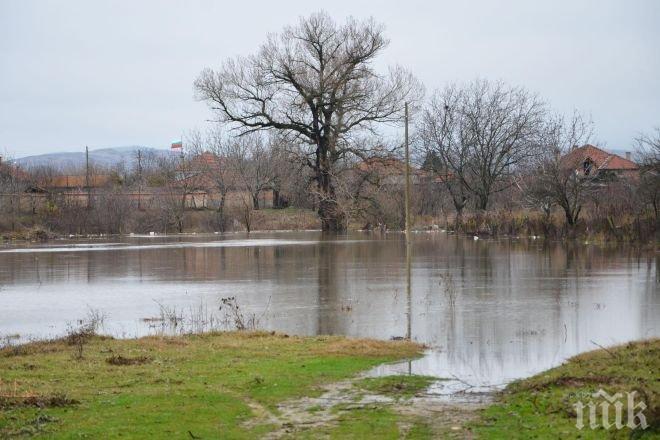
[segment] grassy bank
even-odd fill
[[[485,409],[411,398],[420,395],[434,378],[413,376],[355,379],[356,374],[377,364],[419,355],[421,347],[405,341],[388,342],[330,337],[301,338],[275,334],[238,332],[170,337],[150,337],[133,340],[118,340],[96,336],[84,340],[74,339],[29,344],[0,349],[0,438],[26,437],[49,438],[258,438],[273,434],[285,438],[459,438],[472,437],[489,439],[530,438],[660,438],[660,340],[633,343],[580,355],[547,372],[511,384]],[[636,403],[645,402],[644,414],[650,427],[644,431],[590,429],[585,409],[585,429],[576,430],[575,402],[588,403],[599,388],[610,394],[637,391]]]
[[[219,333],[174,338],[150,337],[133,340],[118,340],[96,336],[84,342],[81,358],[77,341],[54,341],[7,348],[0,352],[0,437],[31,436],[54,438],[164,438],[258,438],[276,428],[263,414],[277,413],[277,404],[289,399],[320,394],[320,385],[345,379],[379,363],[417,356],[422,347],[408,342],[383,342],[332,337],[297,338],[267,333]]]
[[[660,438],[660,340],[656,339],[590,352],[574,357],[563,365],[528,379],[512,383],[499,397],[498,402],[484,410],[479,421],[471,425],[472,430],[479,438],[512,439],[546,438],[550,439],[563,438],[598,439],[607,438]],[[618,430],[613,427],[607,431],[601,427],[602,413],[599,408],[599,429],[589,429],[589,409],[584,409],[584,429],[576,429],[576,410],[573,405],[580,401],[586,405],[590,400],[599,405],[605,400],[594,398],[592,394],[601,389],[611,394],[637,391],[636,404],[643,400],[647,408],[643,411],[649,426],[646,430],[638,429],[634,431],[628,428]],[[623,424],[627,423],[626,400],[624,396]],[[615,418],[613,405],[609,411],[609,420],[612,424]]]

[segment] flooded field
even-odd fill
[[[227,234],[114,238],[111,242],[59,241],[42,246],[0,248],[0,337],[22,340],[59,336],[94,309],[105,315],[102,331],[122,338],[148,334],[235,327],[237,313],[242,324],[299,335],[335,334],[386,339],[404,337],[409,325],[412,338],[430,346],[426,356],[415,361],[380,367],[376,373],[400,371],[454,378],[475,388],[497,385],[547,369],[577,353],[630,340],[660,336],[660,286],[657,280],[659,259],[655,253],[627,248],[603,248],[592,245],[569,245],[531,240],[476,240],[437,233],[414,234],[411,296],[406,295],[405,248],[402,234],[353,233],[343,237],[325,238],[318,232]]]

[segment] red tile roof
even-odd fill
[[[599,148],[589,144],[574,149],[561,158],[562,167],[579,169],[588,157],[594,164],[596,170],[636,170],[640,168],[636,163],[615,154],[609,153]]]

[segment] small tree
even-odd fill
[[[5,158],[0,155],[0,215],[9,221],[9,226],[13,231],[16,227],[16,221],[21,208],[21,196],[27,187],[27,180],[21,177],[21,170]],[[0,223],[0,227],[5,226]]]
[[[228,159],[230,152],[230,142],[222,132],[218,126],[204,134],[197,130],[191,132],[186,140],[192,155],[198,159],[196,164],[197,170],[203,177],[202,180],[206,183],[210,183],[211,187],[206,189],[217,191],[219,198],[216,210],[218,225],[223,232],[226,227],[226,215],[225,211],[227,196],[230,190],[234,188],[236,184],[236,180],[235,173]],[[210,160],[203,160],[204,155],[210,155]]]
[[[183,154],[178,157],[173,155],[168,157],[163,157],[158,160],[158,170],[163,184],[157,194],[157,198],[161,212],[166,224],[174,224],[177,232],[182,233],[184,229],[184,224],[188,197],[196,187],[198,182],[192,178],[189,166],[188,160]]]
[[[279,153],[273,146],[271,140],[257,133],[253,133],[235,139],[229,142],[227,160],[234,173],[237,187],[244,189],[249,193],[252,200],[252,208],[256,210],[260,209],[259,197],[262,192],[274,188],[278,175],[278,168],[284,165],[280,159]]]
[[[270,36],[255,55],[227,60],[218,71],[205,69],[195,82],[195,88],[200,98],[208,102],[220,120],[230,123],[242,134],[263,130],[275,130],[294,143],[308,146],[305,164],[312,169],[317,189],[318,210],[323,230],[342,230],[346,228],[346,217],[337,198],[335,181],[336,165],[349,155],[366,156],[370,152],[357,148],[352,140],[362,132],[374,132],[378,123],[393,123],[401,120],[404,101],[419,99],[421,87],[409,72],[399,67],[391,68],[387,74],[381,74],[374,69],[373,62],[388,44],[381,26],[372,20],[360,21],[351,18],[344,25],[338,25],[325,13],[321,12],[299,20],[296,26],[285,28],[282,33]]]
[[[590,182],[579,175],[573,165],[565,162],[562,158],[576,145],[586,143],[591,135],[592,131],[592,126],[590,122],[585,121],[581,115],[576,113],[569,119],[559,116],[555,116],[546,120],[542,143],[544,148],[525,174],[524,180],[527,198],[541,207],[548,217],[552,206],[556,204],[563,209],[567,224],[572,227],[577,223],[590,188]]]
[[[641,166],[641,173],[639,185],[639,194],[641,198],[646,204],[650,204],[653,210],[656,221],[657,221],[660,208],[660,127],[656,127],[654,132],[650,135],[642,135],[637,140],[639,161]]]

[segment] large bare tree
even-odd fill
[[[538,97],[522,88],[509,86],[499,81],[476,80],[463,86],[450,85],[442,91],[435,93],[425,111],[421,124],[422,137],[427,152],[432,152],[441,158],[449,184],[454,186],[450,191],[458,212],[461,204],[465,204],[466,192],[475,199],[477,209],[485,210],[493,193],[507,189],[515,183],[514,177],[519,168],[538,153],[540,145],[540,135],[547,107]]]
[[[338,200],[334,180],[336,164],[351,155],[365,156],[369,152],[356,147],[352,140],[362,132],[375,132],[379,123],[391,123],[401,120],[404,102],[421,98],[422,87],[407,70],[394,66],[385,74],[377,72],[373,65],[374,61],[388,44],[383,27],[372,20],[359,21],[351,18],[344,24],[337,24],[328,14],[321,12],[300,19],[297,25],[285,28],[281,33],[270,36],[257,53],[249,56],[226,60],[219,70],[205,69],[194,83],[199,98],[208,102],[220,121],[231,123],[242,134],[262,130],[275,130],[288,137],[290,142],[309,146],[304,161],[313,171],[318,197],[318,210],[323,230],[343,230],[346,226],[346,217]]]

